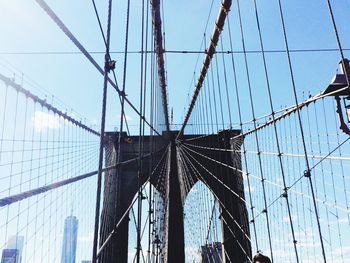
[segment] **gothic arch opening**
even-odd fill
[[[159,262],[163,262],[164,252],[164,215],[164,200],[162,194],[150,183],[146,183],[143,188],[142,195],[141,224],[141,247],[140,254],[141,262],[155,262],[157,258]],[[128,258],[127,262],[135,262],[137,249],[137,236],[138,214],[138,202],[136,201],[129,213],[129,221],[128,226],[129,230],[128,241]],[[138,193],[137,192],[133,198],[137,198]]]
[[[222,262],[222,236],[219,203],[209,189],[202,181],[198,181],[192,188],[188,194],[184,206],[185,253],[185,262],[191,263],[198,262]]]

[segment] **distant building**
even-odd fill
[[[222,244],[219,242],[213,242],[212,244],[208,244],[204,246],[201,247],[201,253],[202,263],[221,263],[222,261]]]
[[[62,250],[61,263],[75,263],[76,259],[77,234],[78,228],[78,221],[76,217],[74,216],[70,216],[65,219],[64,230],[63,241],[62,246]]]
[[[93,261],[89,260],[82,260],[81,263],[91,263]]]
[[[3,250],[2,253],[1,263],[17,263],[18,261],[18,249],[7,249],[7,248]]]
[[[21,263],[22,257],[23,246],[24,238],[23,236],[11,236],[8,241],[6,247],[2,252],[1,263]]]

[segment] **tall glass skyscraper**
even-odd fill
[[[78,219],[74,216],[70,216],[65,219],[64,230],[63,240],[62,247],[62,252],[61,263],[75,263],[76,259],[77,234],[78,228]]]

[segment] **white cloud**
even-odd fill
[[[45,112],[40,111],[36,111],[34,114],[33,121],[35,129],[40,132],[41,131],[47,129],[56,129],[60,127],[59,117],[55,115],[50,114]]]

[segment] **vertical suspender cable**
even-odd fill
[[[127,5],[126,27],[125,45],[124,48],[124,56],[123,73],[122,94],[125,94],[126,80],[127,57],[128,55],[128,43],[129,25],[130,5],[130,0],[128,0]],[[119,133],[118,140],[118,152],[117,156],[118,160],[117,163],[119,163],[120,159],[120,152],[121,138],[121,134],[123,130],[123,117],[125,113],[124,112],[125,96],[121,96],[121,113]]]
[[[229,39],[231,54],[231,61],[235,87],[236,98],[238,113],[241,132],[243,132],[243,128],[242,113],[238,87],[236,69],[234,56],[233,55],[233,47],[231,29],[230,23],[230,19],[228,17],[228,27]],[[246,152],[246,148],[244,140],[242,140],[243,154],[246,173],[247,179],[248,188],[250,204],[251,214],[252,212],[252,218],[254,218],[254,207],[252,199],[252,195],[250,179],[248,168],[247,156]],[[256,224],[255,220],[252,220],[254,236],[256,245],[256,249],[259,250],[259,245],[257,237]]]
[[[232,124],[231,109],[228,88],[228,83],[226,71],[226,65],[224,53],[222,37],[220,35],[221,40],[221,44],[222,58],[223,67],[224,77],[225,88],[226,92],[227,104],[227,110],[229,115],[229,119],[230,129],[232,129]]]
[[[112,4],[112,0],[109,0],[108,13],[107,36],[107,42],[105,56],[104,82],[103,90],[102,107],[101,125],[100,132],[100,136],[99,159],[98,174],[97,187],[96,200],[95,223],[94,231],[93,250],[92,263],[97,263],[97,256],[98,234],[99,223],[100,205],[101,194],[102,174],[103,159],[104,141],[105,126],[106,108],[107,94],[108,74],[108,70],[107,65],[109,61],[109,50],[110,40],[111,18]]]
[[[267,208],[267,195],[265,182],[266,178],[264,176],[264,172],[262,164],[262,161],[260,153],[260,143],[257,132],[255,132],[255,141],[258,154],[259,169],[261,176],[261,182],[263,194],[264,204],[264,209],[263,211],[265,215],[266,219],[266,224],[268,235],[271,258],[271,261],[274,262],[273,253],[272,241],[271,236],[271,229],[270,220]],[[239,21],[241,38],[244,56],[244,61],[247,80],[249,97],[250,105],[252,113],[254,129],[256,129],[257,125],[254,105],[251,85],[250,76],[248,65],[247,53],[246,52],[245,42],[243,28],[241,13],[240,7],[239,0],[237,0],[237,4]]]
[[[307,151],[304,135],[304,132],[302,124],[300,109],[298,109],[297,114],[302,140],[305,159],[306,168],[305,175],[308,178],[312,195],[313,202],[318,229],[321,246],[322,253],[324,262],[327,262],[325,252],[320,222],[319,215],[317,207],[316,200],[313,183],[311,177]],[[279,10],[282,27],[286,51],[287,55],[290,74],[293,90],[294,97],[296,105],[298,105],[298,100],[296,91],[296,87],[294,79],[294,75],[292,65],[289,48],[285,25],[283,12],[282,7],[281,0],[278,0]]]
[[[345,58],[339,35],[337,28],[333,11],[330,1],[331,0],[327,0],[327,4],[331,18],[334,32],[336,36],[338,47],[341,56],[342,62],[342,67],[343,65],[344,72],[349,89],[350,89],[350,86],[349,77],[347,73],[348,72],[345,72],[346,67],[344,59]]]
[[[223,28],[226,19],[232,3],[232,0],[222,0],[220,9],[211,38],[210,43],[207,49],[206,56],[203,63],[193,96],[183,123],[181,128],[176,138],[177,140],[182,135],[189,119],[196,102],[198,96],[205,78],[207,73],[213,56],[216,50],[216,47],[218,43],[219,37]]]
[[[154,195],[152,195],[153,190],[152,185],[150,182],[149,187],[149,217],[148,238],[147,261],[147,262],[151,262],[151,248],[152,228],[154,225]],[[151,53],[150,66],[151,67],[150,74],[151,75],[150,80],[150,109],[149,113],[150,117],[150,122],[153,126],[154,122],[153,114],[154,106],[154,56],[152,51]],[[150,153],[152,153],[154,146],[153,132],[151,128],[149,131],[150,137]],[[153,157],[153,155],[150,156],[149,167],[149,175],[151,176]],[[151,38],[151,45],[150,49],[153,51],[153,42],[153,38]],[[149,11],[149,5],[147,5],[147,16],[148,18]],[[151,35],[153,31],[151,28]],[[147,20],[147,26],[148,24],[148,19]]]
[[[146,96],[143,94],[144,82],[143,84],[144,72],[144,24],[145,14],[144,10],[145,0],[142,0],[141,31],[141,58],[140,65],[141,63],[140,72],[140,110],[141,114],[139,120],[139,151],[138,174],[138,203],[137,226],[137,240],[136,263],[140,263],[141,239],[142,212],[142,155],[142,135],[143,137],[142,131],[144,131],[143,126],[144,125],[143,118],[145,109],[143,107],[143,96]]]
[[[123,73],[122,94],[125,94],[126,82],[127,61],[128,57],[128,44],[129,28],[130,6],[130,0],[128,0],[127,4],[126,25],[124,52]],[[125,117],[125,121],[127,130],[128,130],[127,122],[124,109],[125,109],[125,96],[120,96],[120,103],[121,107],[120,122],[118,138],[117,160],[118,164],[121,160],[121,148],[122,134],[124,127],[124,119]],[[119,171],[117,168],[117,183],[119,186],[119,182],[120,176],[118,175]],[[117,195],[119,195],[121,191],[117,191]],[[114,225],[118,222],[114,221]],[[117,196],[118,200],[120,197]]]
[[[254,5],[256,21],[258,29],[260,46],[263,62],[265,78],[267,88],[269,97],[269,102],[271,111],[271,115],[273,120],[274,135],[275,135],[277,149],[278,151],[278,158],[282,176],[284,189],[285,193],[285,197],[287,205],[289,220],[291,230],[293,239],[293,244],[297,262],[299,261],[299,258],[296,244],[298,243],[296,241],[294,227],[292,218],[291,207],[287,192],[288,188],[286,184],[286,180],[284,168],[282,160],[281,149],[275,119],[275,113],[274,111],[272,95],[268,73],[264,47],[262,37],[262,35],[256,0],[254,0]]]
[[[221,123],[223,131],[225,129],[225,125],[223,109],[223,105],[221,91],[221,87],[219,73],[218,63],[217,56],[215,56],[215,62],[216,74],[218,89],[219,105],[220,105],[221,119],[222,123]]]

